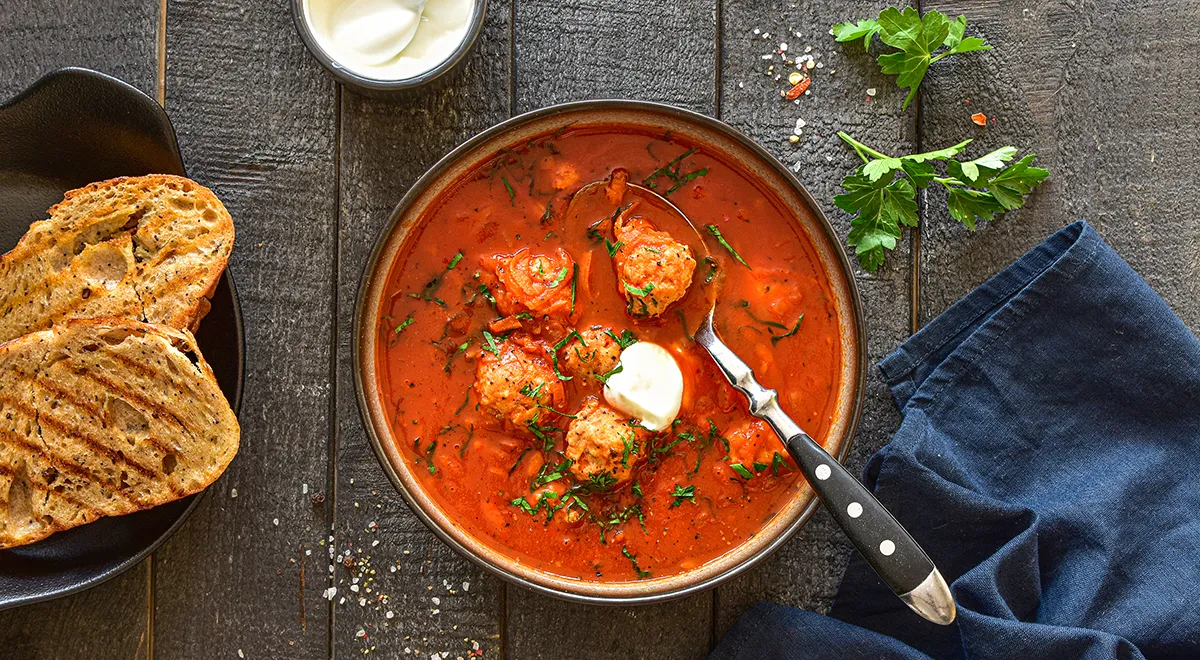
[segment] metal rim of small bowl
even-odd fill
[[[386,282],[393,262],[381,263],[381,257],[393,242],[392,236],[415,202],[468,154],[499,137],[525,125],[557,115],[591,111],[626,111],[661,115],[713,131],[748,151],[783,180],[808,208],[828,244],[828,258],[821,258],[833,286],[844,288],[839,299],[850,309],[838,311],[841,318],[851,320],[854,328],[843,328],[843,363],[846,359],[846,344],[853,343],[854,364],[842,371],[853,379],[848,396],[838,397],[847,404],[834,458],[843,463],[851,447],[862,413],[867,374],[867,344],[861,298],[852,267],[840,240],[818,203],[789,169],[747,136],[719,120],[687,110],[656,102],[610,99],[567,102],[515,116],[479,133],[441,158],[407,190],[376,239],[359,285],[355,307],[353,353],[356,397],[361,417],[377,460],[408,506],[431,531],[463,557],[501,579],[559,599],[598,605],[639,605],[675,600],[709,589],[744,572],[770,556],[810,520],[820,502],[807,484],[797,490],[790,503],[808,500],[790,522],[774,531],[774,536],[748,556],[718,572],[706,576],[700,571],[756,542],[763,530],[704,564],[667,577],[633,582],[607,583],[573,580],[524,565],[461,528],[456,532],[480,548],[475,550],[449,530],[451,517],[415,482],[410,486],[392,461],[403,463],[385,419],[380,420],[383,430],[378,429],[372,412],[379,406],[369,399],[368,387],[374,394],[376,387],[363,378],[367,370],[375,380],[374,367],[364,368],[364,352],[373,362],[376,352],[364,344],[374,344],[374,318],[366,319],[367,311],[375,312],[369,292],[377,278]],[[583,593],[563,588],[568,584],[589,585],[594,588],[625,593]],[[402,252],[407,241],[405,236],[392,252]],[[536,580],[561,583],[556,587]],[[488,155],[470,164],[476,167]],[[763,529],[774,526],[773,518]],[[799,219],[803,232],[810,233]],[[815,246],[823,257],[827,252]],[[701,576],[689,581],[690,574]]]
[[[330,73],[341,82],[353,86],[378,92],[399,92],[412,90],[423,86],[439,78],[453,69],[464,59],[474,46],[482,29],[487,10],[488,0],[476,0],[472,13],[471,22],[464,38],[448,58],[435,67],[413,77],[393,80],[377,79],[361,76],[339,65],[336,60],[322,48],[313,33],[304,9],[305,0],[292,0],[292,10],[295,26],[309,52]]]

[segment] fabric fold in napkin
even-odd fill
[[[852,559],[829,617],[762,602],[744,615],[711,655],[714,659],[751,658],[1200,658],[1200,342],[1146,283],[1083,221],[1056,233],[932,321],[880,364],[904,418],[893,440],[869,461],[863,480],[924,547],[949,582],[958,605],[958,622],[946,628],[922,621],[883,585],[859,555]]]

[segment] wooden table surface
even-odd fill
[[[1179,0],[936,0],[921,7],[960,14],[997,49],[948,59],[933,66],[915,106],[901,113],[902,92],[858,46],[838,46],[827,32],[834,22],[877,14],[883,1],[492,0],[483,34],[467,65],[446,88],[410,100],[374,101],[334,83],[297,38],[287,0],[6,0],[0,8],[0,98],[8,97],[58,65],[82,65],[115,74],[161,100],[175,125],[189,174],[218,193],[237,222],[238,240],[230,266],[240,290],[248,350],[241,453],[180,531],[146,562],[87,593],[0,614],[0,655],[17,658],[192,658],[447,657],[571,658],[702,657],[753,601],[766,598],[819,611],[827,610],[851,550],[823,510],[771,560],[716,589],[669,605],[605,609],[564,603],[512,586],[481,572],[436,539],[407,508],[378,468],[357,413],[351,375],[351,322],[359,276],[373,239],[405,189],[439,157],[470,136],[512,115],[567,100],[629,97],[670,103],[720,118],[750,135],[796,171],[841,232],[849,221],[830,201],[856,158],[833,134],[841,128],[895,155],[977,139],[970,154],[1010,144],[1034,151],[1053,174],[1023,209],[969,233],[949,217],[941,194],[923,194],[920,232],[911,231],[877,274],[860,273],[873,364],[931,318],[1054,230],[1084,217],[1154,286],[1193,330],[1200,328],[1200,239],[1196,182],[1196,109],[1200,107],[1200,2]],[[873,368],[862,422],[849,462],[856,471],[896,430],[900,417]],[[824,64],[799,106],[785,103],[765,70],[780,41]],[[340,564],[330,573],[329,544],[372,561],[370,603],[327,601],[322,595],[334,579],[347,592],[351,572]],[[808,123],[798,145],[786,141],[799,117]],[[968,120],[978,110],[997,120],[981,129]]]

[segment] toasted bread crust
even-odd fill
[[[0,257],[0,342],[45,329],[68,318],[128,317],[181,329],[195,328],[208,308],[208,302],[228,261],[234,241],[234,227],[228,212],[212,192],[187,178],[169,175],[114,178],[67,192],[62,201],[49,209],[49,219],[34,222],[13,250]]]
[[[198,492],[217,479],[238,451],[240,430],[235,417],[189,332],[127,319],[70,320],[0,345],[0,379],[7,384],[0,393],[0,549],[28,544],[60,531],[96,520],[146,509]]]

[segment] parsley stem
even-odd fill
[[[858,141],[847,133],[843,131],[839,131],[838,136],[854,148],[856,152],[864,162],[869,162],[867,155],[880,159],[893,158]]]

